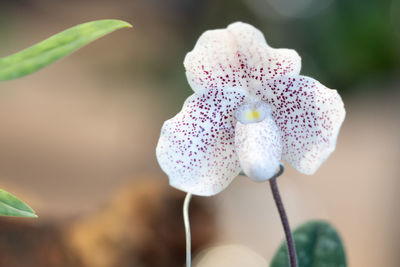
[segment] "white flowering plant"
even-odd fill
[[[224,29],[210,30],[203,33],[198,40],[193,50],[186,55],[184,62],[188,82],[194,92],[184,103],[181,111],[176,116],[164,122],[156,150],[157,159],[163,171],[168,175],[170,185],[187,193],[184,209],[186,226],[188,231],[187,208],[192,195],[205,196],[212,196],[221,192],[241,173],[257,182],[270,181],[271,187],[283,224],[289,252],[290,266],[297,266],[295,246],[276,181],[283,171],[282,159],[302,174],[312,175],[335,149],[338,134],[345,117],[344,103],[337,91],[328,88],[314,79],[300,74],[301,66],[301,58],[293,49],[276,49],[269,46],[261,32],[251,25],[237,21]],[[187,251],[187,266],[190,266],[190,244]],[[190,232],[188,232],[188,244],[190,241]]]

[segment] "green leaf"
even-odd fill
[[[34,217],[34,218],[38,217],[35,213],[33,209],[32,209],[26,204],[22,201],[13,195],[1,189],[0,190],[0,216],[5,216],[26,217]]]
[[[339,235],[333,227],[329,223],[321,221],[311,221],[300,226],[293,233],[295,242],[299,266],[300,267],[347,267],[344,248]],[[273,259],[270,267],[290,267],[288,259],[288,255],[286,243],[283,243],[278,250]]]
[[[131,25],[123,21],[117,20],[99,20],[78,25],[57,34],[39,43],[17,53],[0,59],[0,81],[15,79],[35,72],[68,55],[89,43],[101,37],[118,29],[126,27],[132,27]]]

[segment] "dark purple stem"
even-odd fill
[[[281,164],[281,169],[279,173],[272,178],[270,180],[270,185],[273,196],[280,216],[284,231],[286,237],[286,241],[289,254],[289,258],[290,266],[293,267],[297,267],[297,260],[294,241],[293,238],[290,227],[287,215],[281,198],[276,179],[283,171],[283,167]]]

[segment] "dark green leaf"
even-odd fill
[[[0,81],[3,81],[18,78],[32,73],[68,55],[89,43],[101,37],[118,29],[126,27],[131,27],[131,25],[123,21],[117,20],[99,20],[78,25],[55,35],[43,41],[24,50],[9,56],[0,59]]]
[[[347,267],[344,248],[340,238],[336,231],[329,223],[321,221],[311,221],[300,226],[293,233],[296,246],[299,267]],[[270,266],[271,267],[290,267],[288,260],[288,256],[286,243],[283,243],[275,255]]]
[[[5,191],[0,189],[0,216],[6,216],[27,217],[38,217],[35,213],[29,206],[13,195]]]

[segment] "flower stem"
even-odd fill
[[[189,206],[192,195],[189,193],[187,193],[187,194],[184,201],[183,208],[183,214],[184,222],[186,237],[186,267],[191,267],[191,235],[189,217]]]
[[[296,267],[298,266],[297,261],[297,259],[294,242],[289,223],[287,215],[281,198],[276,179],[283,173],[283,166],[281,163],[281,166],[280,170],[275,176],[270,179],[270,185],[273,196],[280,216],[286,239],[287,248],[288,248],[290,266],[292,267]]]

